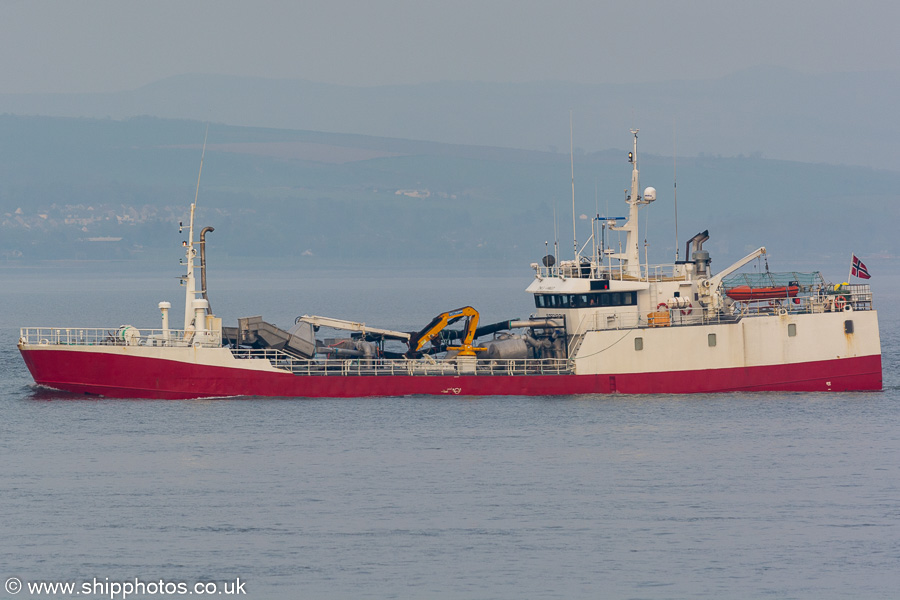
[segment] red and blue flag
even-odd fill
[[[864,263],[855,255],[852,255],[851,276],[855,276],[861,279],[870,279],[871,276],[868,271]]]

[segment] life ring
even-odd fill
[[[669,310],[668,304],[664,302],[660,302],[657,306],[657,310],[659,311],[661,309],[667,311]]]
[[[689,301],[686,308],[682,308],[680,311],[682,315],[687,316],[691,314],[692,312],[692,303],[690,302]]]
[[[845,296],[840,295],[835,298],[834,305],[836,311],[843,311],[846,304],[847,304],[847,300]]]

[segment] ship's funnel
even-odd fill
[[[708,229],[697,234],[687,241],[685,255],[687,257],[692,257],[692,253],[695,252],[701,251],[703,243],[709,239]]]

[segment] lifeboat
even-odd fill
[[[751,301],[770,300],[796,297],[799,291],[799,286],[795,285],[766,287],[758,287],[752,288],[747,285],[741,285],[733,288],[727,291],[726,295],[730,298],[737,301]]]

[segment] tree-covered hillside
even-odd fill
[[[554,217],[564,255],[572,253],[572,212],[569,155],[557,152],[537,152],[316,132],[211,125],[200,183],[198,223],[215,227],[209,250],[231,257],[273,256],[349,260],[422,259],[438,264],[459,260],[503,259],[524,264],[537,260],[554,237]],[[0,254],[8,260],[153,256],[180,244],[179,221],[184,221],[195,193],[206,123],[140,117],[123,121],[9,116],[0,116]],[[802,263],[857,254],[895,255],[899,252],[892,225],[898,221],[898,173],[854,167],[838,167],[741,157],[678,157],[679,246],[696,231],[710,229],[709,249],[720,268],[761,244],[777,257]],[[624,214],[624,190],[630,184],[630,166],[620,150],[575,156],[577,235],[580,245],[589,239],[591,216]],[[656,186],[659,200],[644,211],[640,228],[648,235],[650,262],[666,262],[675,257],[673,158],[655,154],[659,149],[639,146],[642,186]]]

